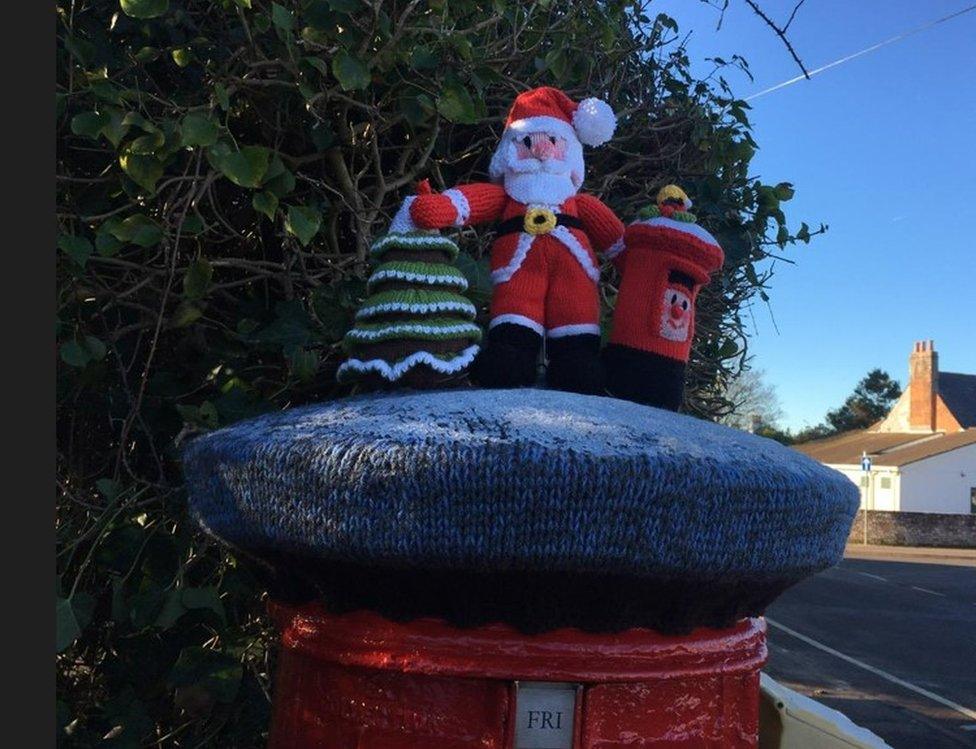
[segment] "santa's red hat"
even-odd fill
[[[583,145],[598,146],[609,141],[615,131],[616,119],[611,107],[604,101],[596,98],[588,98],[576,103],[561,90],[551,87],[540,87],[518,94],[506,119],[506,131],[529,132],[537,131],[560,135],[570,140],[576,139]]]

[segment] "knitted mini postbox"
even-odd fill
[[[675,410],[681,405],[685,369],[695,330],[695,303],[700,290],[721,267],[724,259],[723,252],[714,237],[698,224],[695,216],[687,212],[690,202],[679,188],[668,186],[659,193],[657,206],[651,210],[651,217],[630,224],[625,233],[621,283],[616,305],[610,342],[605,352],[610,389],[617,397]]]

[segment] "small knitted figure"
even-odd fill
[[[677,411],[682,402],[686,367],[694,334],[695,303],[699,290],[722,265],[725,256],[715,238],[698,224],[695,216],[688,212],[691,202],[680,188],[669,184],[658,192],[657,205],[649,210],[649,216],[628,226],[624,238],[625,253],[621,254],[617,263],[622,279],[615,309],[610,340],[603,353],[609,391],[616,397]]]
[[[475,308],[461,293],[468,287],[465,277],[453,264],[459,250],[454,242],[435,233],[389,233],[373,245],[370,251],[376,266],[368,282],[369,296],[357,313],[355,327],[346,334],[344,344],[351,357],[336,372],[340,382],[357,380],[369,387],[381,387],[395,384],[422,389],[448,386],[461,382],[475,356],[482,333],[474,322]]]
[[[594,248],[609,254],[622,249],[623,225],[608,207],[591,195],[577,194],[584,178],[583,144],[597,146],[609,140],[615,128],[615,117],[606,102],[590,98],[578,103],[556,88],[544,87],[520,93],[511,108],[500,143],[488,169],[493,182],[462,185],[439,194],[420,194],[407,199],[401,216],[406,228],[432,229],[497,222],[497,235],[491,248],[491,275],[493,287],[487,343],[472,368],[474,380],[485,387],[516,387],[536,382],[536,362],[544,334],[547,338],[548,384],[555,389],[602,394],[604,385],[599,358],[600,331],[598,289],[599,270]]]

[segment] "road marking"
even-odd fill
[[[881,576],[870,573],[863,572],[859,571],[855,571],[860,575],[884,582],[888,582],[887,579]]]
[[[915,590],[934,595],[942,597],[946,597],[946,595],[942,593],[922,587],[916,586],[910,586]]]
[[[782,631],[820,650],[876,675],[890,682],[923,696],[970,718],[976,720],[976,711],[952,701],[921,687],[917,686],[875,667],[865,663],[832,648],[767,617],[766,621],[769,625]]]

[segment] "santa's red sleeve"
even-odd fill
[[[619,269],[622,265],[624,245],[623,240],[625,227],[619,218],[614,214],[612,210],[596,197],[585,194],[577,195],[576,204],[579,218],[583,224],[584,230],[598,252],[602,253],[614,263]]]
[[[456,187],[437,194],[421,194],[414,197],[409,209],[411,219],[420,229],[438,229],[454,226],[474,225],[498,220],[501,216],[507,197],[502,186],[490,183],[474,183]]]

